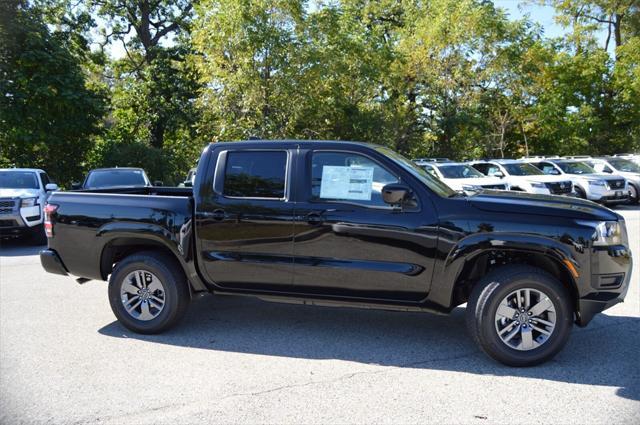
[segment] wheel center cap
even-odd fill
[[[141,290],[141,294],[140,295],[143,301],[147,301],[149,299],[150,295],[149,290],[145,288]]]
[[[527,323],[528,319],[528,315],[525,313],[521,313],[519,316],[518,321],[519,319],[520,323]]]

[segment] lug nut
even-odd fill
[[[528,314],[530,316],[533,314],[529,311]]]

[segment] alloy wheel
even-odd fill
[[[163,285],[156,275],[144,270],[136,270],[126,275],[121,286],[121,301],[126,312],[135,319],[143,321],[148,321],[157,317],[162,311],[164,307],[166,299],[166,293]]]
[[[525,351],[536,349],[548,341],[556,326],[556,310],[554,304],[546,294],[539,290],[531,288],[522,288],[512,292],[503,299],[496,310],[495,319],[495,329],[502,342],[511,348],[518,350]]]

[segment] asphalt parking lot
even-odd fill
[[[636,267],[626,302],[601,314],[585,329],[575,327],[567,347],[552,361],[536,368],[516,369],[499,365],[480,352],[467,336],[464,325],[464,308],[458,308],[449,316],[274,304],[243,297],[203,297],[193,302],[185,320],[168,333],[152,336],[136,335],[118,325],[108,305],[106,283],[93,281],[79,287],[73,279],[43,272],[37,254],[40,248],[4,241],[0,249],[0,423],[235,423],[533,423],[640,423],[640,267]],[[637,264],[640,253],[640,208],[622,207],[617,210],[625,216]]]

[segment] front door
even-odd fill
[[[416,207],[402,210],[385,204],[382,198],[382,189],[386,184],[399,182],[399,175],[364,153],[341,151],[316,150],[302,153],[300,161],[304,161],[306,169],[310,169],[305,182],[299,185],[300,197],[296,201],[294,290],[299,293],[374,300],[417,301],[424,299],[428,293],[436,250],[436,214],[427,210],[426,204],[419,201]]]
[[[291,289],[293,265],[293,205],[290,201],[290,191],[289,187],[292,157],[292,152],[287,150],[246,150],[236,151],[229,149],[218,154],[212,191],[199,203],[197,212],[199,245],[201,264],[210,281],[225,289],[261,291],[287,291]]]

